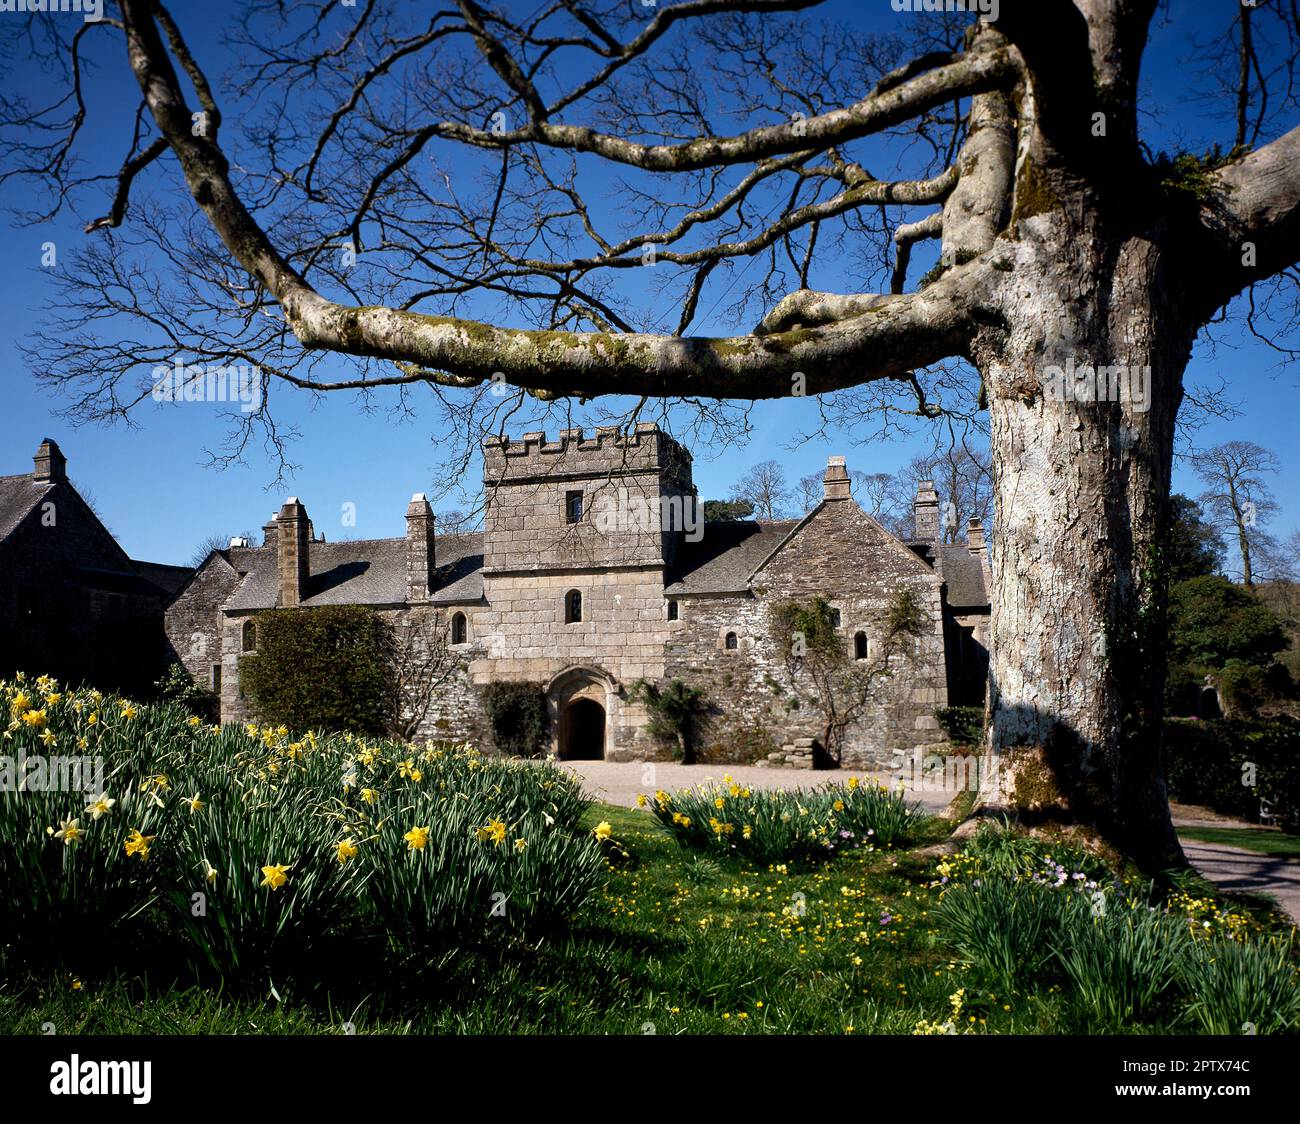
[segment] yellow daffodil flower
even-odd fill
[[[274,890],[283,887],[287,881],[287,872],[289,867],[285,865],[269,865],[261,867],[261,871],[264,877],[259,886],[268,887]]]
[[[124,848],[127,855],[138,855],[142,861],[147,860],[149,853],[149,844],[156,836],[145,836],[136,828],[124,843]]]

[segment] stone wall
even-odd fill
[[[484,533],[484,572],[537,572],[549,569],[659,564],[671,559],[673,534],[665,534],[663,513],[666,505],[671,527],[681,528],[680,510],[685,497],[693,497],[689,454],[675,441],[651,427],[640,427],[634,436],[622,438],[614,428],[599,428],[591,439],[578,429],[560,431],[559,439],[549,443],[543,433],[526,434],[518,441],[489,440],[484,447],[485,512]],[[569,493],[582,493],[582,519],[569,523],[565,512]]]
[[[222,627],[220,607],[239,585],[239,574],[220,554],[211,557],[179,592],[166,610],[164,624],[169,658],[180,662],[198,686],[217,692],[225,685],[222,649]],[[218,667],[223,669],[220,677],[215,673]]]
[[[69,482],[55,481],[26,518],[0,543],[0,676],[20,669],[34,675],[48,673],[70,684],[85,682],[107,689],[145,692],[164,670],[163,606],[167,595],[137,575],[125,553]]]
[[[706,756],[732,759],[765,755],[801,738],[822,736],[824,721],[808,677],[787,659],[787,647],[772,636],[774,607],[785,601],[808,602],[821,595],[839,612],[846,654],[852,658],[855,633],[865,631],[869,644],[868,666],[878,658],[884,622],[900,590],[911,590],[924,616],[924,633],[888,664],[890,674],[875,681],[875,699],[845,735],[841,758],[847,767],[887,768],[915,747],[935,743],[940,737],[933,711],[946,703],[940,579],[849,501],[828,501],[752,579],[753,595],[729,597],[684,597],[679,599],[681,616],[668,643],[666,674],[704,689],[717,708],[702,741]],[[729,651],[724,642],[728,631],[737,633],[737,648]]]
[[[530,681],[546,686],[567,669],[586,669],[606,687],[607,736],[606,756],[613,759],[656,754],[657,748],[644,735],[645,709],[627,699],[627,691],[637,678],[660,679],[664,673],[664,645],[668,630],[661,568],[645,567],[604,571],[576,570],[558,573],[485,575],[485,603],[471,615],[471,637],[478,647],[470,669],[476,686],[495,680]],[[576,588],[582,595],[582,620],[565,623],[565,595]],[[558,737],[558,712],[553,714],[553,733]]]

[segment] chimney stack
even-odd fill
[[[66,480],[66,459],[53,439],[45,438],[40,445],[34,458],[34,477],[35,481],[58,482]]]
[[[263,526],[264,539],[263,544],[264,547],[276,547],[278,540],[278,512],[273,512],[271,517]]]
[[[827,469],[823,479],[824,501],[850,499],[851,483],[846,466],[846,458],[842,456],[829,456]]]
[[[277,530],[276,534],[280,592],[279,603],[280,607],[297,607],[305,597],[309,570],[309,521],[304,507],[296,497],[289,497],[276,517]]]
[[[412,496],[406,512],[406,535],[408,594],[410,600],[425,600],[430,596],[436,564],[435,541],[435,517],[430,505],[423,493],[417,493]]]
[[[971,517],[968,522],[967,537],[967,542],[971,553],[982,560],[985,556],[987,550],[982,522],[978,517]]]
[[[932,480],[921,480],[914,503],[914,537],[918,542],[938,542],[940,537],[939,498]]]

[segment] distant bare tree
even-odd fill
[[[1204,509],[1208,520],[1220,533],[1235,539],[1241,562],[1240,574],[1245,585],[1253,586],[1255,574],[1252,554],[1266,555],[1277,549],[1264,524],[1280,509],[1265,480],[1265,474],[1278,472],[1278,460],[1272,452],[1253,442],[1231,441],[1213,447],[1192,457],[1192,467],[1208,488],[1198,498]]]
[[[392,626],[392,646],[391,657],[395,702],[393,709],[396,735],[405,740],[412,739],[427,716],[440,690],[456,670],[457,663],[450,650],[445,622],[433,614],[409,614]]]
[[[257,537],[248,529],[236,536],[213,534],[207,536],[196,545],[189,560],[189,565],[194,568],[199,567],[213,551],[228,549],[232,537],[241,537],[252,543],[257,542]]]
[[[991,457],[984,449],[963,444],[951,444],[932,453],[915,457],[899,475],[900,490],[903,495],[903,511],[899,514],[910,523],[912,499],[921,480],[932,480],[940,496],[942,540],[950,543],[957,542],[971,518],[978,518],[988,527],[993,519],[993,486]]]
[[[895,477],[888,473],[868,473],[857,470],[850,470],[852,497],[865,512],[892,529],[898,501],[898,485]],[[822,498],[824,492],[823,473],[813,473],[801,478],[796,486],[799,501],[804,511],[811,510]]]
[[[769,521],[790,517],[794,497],[782,466],[776,460],[766,460],[756,465],[738,481],[732,490],[731,499],[744,501],[753,505],[754,518]]]

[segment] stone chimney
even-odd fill
[[[914,501],[914,537],[918,542],[938,542],[940,538],[939,498],[932,480],[923,480],[919,483],[917,494]]]
[[[66,459],[53,439],[45,438],[40,445],[34,458],[34,477],[36,481],[58,482],[66,480]]]
[[[829,456],[827,469],[823,479],[824,487],[824,501],[850,499],[851,482],[846,466],[846,458],[842,456]]]
[[[968,520],[967,537],[967,542],[970,552],[982,561],[985,557],[987,550],[982,522],[979,518],[973,517]]]
[[[271,517],[263,527],[263,547],[276,547],[278,540],[278,512],[273,512]]]
[[[284,607],[297,607],[305,597],[309,570],[309,522],[305,508],[296,497],[289,497],[276,517],[277,531],[277,553],[279,576],[279,606]]]
[[[435,542],[435,517],[430,505],[423,493],[417,493],[412,496],[406,512],[406,535],[408,600],[426,600],[430,595],[436,563]]]

